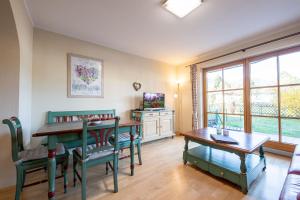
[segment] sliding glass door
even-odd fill
[[[295,52],[282,55],[278,56],[279,74],[279,83],[280,105],[281,141],[289,143],[300,143],[300,50]]]
[[[300,144],[300,47],[274,52],[260,56],[245,59],[241,61],[211,68],[204,69],[204,124],[209,127],[219,127],[235,130],[244,130],[248,132],[255,132],[268,135],[274,142],[285,143]]]
[[[244,67],[242,63],[238,63],[230,65],[214,70],[206,72],[206,80],[207,90],[206,94],[207,100],[207,125],[210,127],[218,127],[235,130],[244,130],[244,117],[243,88],[243,76],[244,72],[243,71]]]
[[[243,64],[239,64],[239,65],[230,66],[223,69],[224,77],[224,118],[225,124],[224,128],[229,129],[240,130],[244,130],[244,117],[243,88],[244,88],[243,83]]]
[[[271,139],[275,141],[279,141],[279,125],[278,98],[278,80],[277,76],[278,72],[277,68],[277,57],[271,57],[266,59],[252,61],[249,66],[250,68],[250,92],[251,122],[251,126],[252,132],[256,132],[266,134],[271,137]]]

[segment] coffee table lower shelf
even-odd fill
[[[246,194],[251,183],[258,177],[261,172],[265,170],[265,159],[255,154],[244,155],[245,157],[246,172],[242,174],[242,166],[240,156],[234,153],[229,152],[222,150],[212,148],[204,145],[199,146],[183,152],[183,157],[184,163],[188,162],[211,174],[225,179],[240,186],[242,190],[242,192]]]

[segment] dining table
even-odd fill
[[[56,165],[56,147],[57,143],[63,143],[65,144],[69,142],[76,141],[80,140],[80,135],[83,130],[83,121],[74,122],[52,123],[46,124],[39,128],[32,136],[35,137],[47,137],[48,141],[47,145],[48,151],[48,199],[55,200],[55,187]],[[119,133],[129,132],[130,136],[130,155],[134,155],[134,142],[135,134],[141,134],[141,122],[134,120],[120,120],[119,125]],[[106,120],[102,123],[112,123],[111,120]],[[134,156],[129,156],[131,157],[131,163],[134,163]],[[134,165],[130,167],[132,167],[134,171]]]

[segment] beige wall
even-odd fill
[[[20,51],[20,56],[19,93],[19,117],[22,123],[23,133],[23,138],[25,146],[29,146],[31,135],[31,106],[32,84],[32,56],[33,34],[33,29],[31,21],[28,15],[27,16],[27,11],[23,0],[10,0],[16,24],[18,35]]]
[[[32,129],[35,130],[45,123],[47,111],[76,110],[103,109],[116,109],[118,115],[124,119],[129,118],[129,110],[138,107],[142,98],[143,91],[166,93],[166,106],[172,109],[174,108],[174,100],[173,96],[175,91],[176,68],[167,64],[124,53],[97,45],[46,31],[35,29],[34,32],[33,58],[33,79],[32,102]],[[101,59],[104,61],[104,98],[67,98],[67,54],[68,52]],[[135,80],[142,83],[142,88],[137,92],[133,89],[132,84]]]
[[[16,26],[13,15],[9,0],[1,0],[0,5],[0,64],[0,120],[13,116],[18,116],[19,100],[19,62],[20,64],[19,55],[19,47]],[[1,168],[0,173],[0,188],[3,187],[14,184],[15,180],[15,168],[11,158],[11,143],[9,131],[7,127],[2,124],[2,121],[0,124],[0,145],[1,149],[0,158],[0,163]]]
[[[191,89],[190,76],[189,72],[189,68],[183,67],[191,63],[187,63],[181,66],[177,66],[177,78],[183,80],[181,90],[180,92],[183,98],[182,100],[180,114],[179,118],[184,119],[180,121],[180,128],[179,132],[184,132],[192,129],[192,112]],[[239,53],[212,61],[202,64],[198,65],[199,70],[208,67],[214,66],[248,57],[257,55],[272,51],[290,47],[300,45],[300,36],[296,36],[291,38],[269,44],[249,50],[245,52]],[[255,37],[255,39],[240,42],[220,49],[215,51],[209,52],[196,58],[194,62],[205,60],[211,58],[243,48],[276,38],[280,37],[300,31],[300,24],[297,24],[269,34]],[[200,91],[200,109],[199,107],[201,124],[203,122],[202,95],[202,91]],[[202,90],[202,80],[200,80],[200,90]]]

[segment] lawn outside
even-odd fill
[[[262,134],[269,136],[272,140],[277,141],[279,141],[278,135],[278,119],[276,118],[260,117],[252,117],[252,132],[254,132]],[[300,144],[300,120],[298,119],[281,119],[282,135],[282,141],[286,143],[299,144]],[[232,116],[234,115],[228,116],[229,115],[225,116],[225,127],[226,129],[237,130],[244,130],[244,120],[243,116]],[[209,126],[213,127],[217,127],[219,123],[220,124],[223,124],[221,120],[222,116],[217,117],[213,117],[213,114],[210,119],[210,123]],[[218,119],[217,123],[213,123],[213,119]]]

